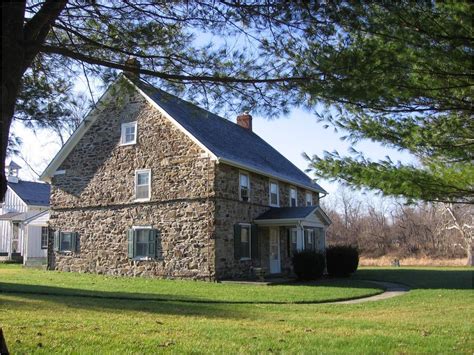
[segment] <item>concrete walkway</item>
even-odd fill
[[[367,280],[363,280],[365,281],[373,283],[385,289],[383,293],[376,295],[357,299],[344,301],[329,302],[328,304],[356,304],[360,303],[378,301],[391,298],[405,294],[411,289],[404,285],[395,283]]]

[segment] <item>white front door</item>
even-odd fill
[[[273,274],[280,273],[281,271],[280,248],[280,244],[279,229],[277,228],[271,228],[270,231],[270,273]]]

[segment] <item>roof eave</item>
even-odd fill
[[[311,191],[325,194],[327,193],[324,189],[320,189],[315,187],[310,187],[294,181],[275,174],[271,174],[262,170],[228,159],[219,157],[217,161],[218,163],[222,163],[233,166],[238,168],[247,170],[273,179],[288,183],[295,186]]]

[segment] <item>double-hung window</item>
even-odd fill
[[[312,206],[313,204],[313,200],[312,193],[310,192],[306,192],[305,196],[306,206]]]
[[[151,194],[151,169],[144,169],[142,170],[137,170],[135,173],[135,200],[140,201],[146,201],[150,200]]]
[[[77,232],[70,232],[56,231],[54,234],[54,250],[61,252],[78,252],[78,241],[79,237]]]
[[[279,187],[277,182],[270,181],[269,188],[269,194],[270,206],[277,207],[279,207]]]
[[[236,260],[242,260],[257,259],[259,258],[258,233],[258,229],[255,224],[243,223],[238,223],[234,225],[234,256]]]
[[[241,201],[246,201],[247,203],[250,199],[250,182],[249,175],[246,173],[241,172],[239,175],[239,197]]]
[[[41,227],[41,249],[47,249],[48,247],[49,227]]]
[[[161,250],[159,240],[159,231],[150,227],[134,227],[128,231],[128,254],[129,258],[141,260],[146,260],[158,258],[161,254]]]
[[[121,145],[127,145],[136,144],[137,138],[137,122],[135,121],[136,122],[122,123],[121,128]]]
[[[240,242],[241,246],[240,255],[242,259],[247,259],[251,257],[251,230],[250,225],[241,225],[241,229]]]
[[[297,207],[297,192],[296,188],[292,187],[291,187],[289,192],[290,198],[290,207]]]

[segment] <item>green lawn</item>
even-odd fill
[[[10,265],[0,267],[0,323],[12,353],[119,353],[186,352],[241,353],[254,352],[329,353],[461,353],[472,354],[474,349],[474,314],[473,269],[463,268],[386,268],[363,268],[352,278],[336,282],[328,281],[309,286],[257,286],[218,284],[200,282],[121,278],[115,278],[93,275],[26,270]],[[408,294],[383,301],[351,305],[307,304],[297,302],[319,302],[330,299],[359,296],[380,292],[371,284],[360,280],[369,279],[402,282],[414,288]]]

